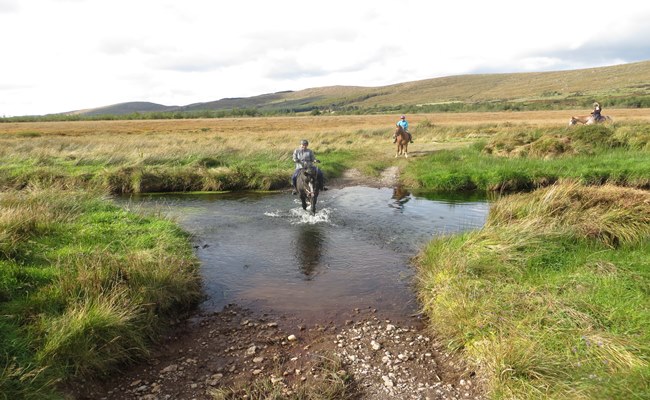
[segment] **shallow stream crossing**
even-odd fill
[[[322,192],[319,198],[317,215],[313,216],[301,208],[297,197],[287,193],[175,194],[133,197],[127,200],[130,205],[155,208],[174,219],[194,236],[195,246],[200,262],[207,298],[202,305],[203,311],[219,311],[230,302],[258,311],[287,313],[307,319],[335,318],[341,310],[368,308],[379,309],[385,315],[405,316],[418,311],[412,284],[414,269],[409,260],[433,237],[479,228],[484,224],[490,206],[486,199],[461,197],[439,197],[423,194],[414,195],[401,188],[376,188],[354,186]]]

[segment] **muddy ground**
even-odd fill
[[[231,304],[220,312],[196,315],[180,323],[163,338],[149,359],[125,369],[119,374],[99,382],[79,382],[65,389],[71,399],[141,399],[145,400],[182,399],[213,399],[218,389],[233,393],[232,398],[251,398],[249,387],[264,385],[290,399],[302,387],[324,379],[328,371],[322,371],[323,364],[334,364],[338,370],[333,373],[352,378],[348,383],[350,397],[358,399],[481,399],[480,382],[474,371],[467,368],[457,355],[449,354],[426,325],[422,315],[390,316],[374,308],[363,309],[351,308],[321,321],[302,320],[290,315],[258,314]],[[397,168],[389,168],[376,180],[369,180],[356,171],[349,171],[342,177],[327,184],[331,188],[349,185],[365,185],[375,187],[390,187],[397,183]]]

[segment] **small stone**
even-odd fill
[[[254,355],[257,349],[257,347],[253,345],[254,346],[249,347],[246,352],[246,355]]]
[[[296,341],[297,339],[298,338],[294,335],[292,334],[288,336],[287,339],[289,341]]]
[[[394,385],[393,381],[387,376],[383,375],[382,378],[384,385],[389,388],[392,388]]]
[[[174,372],[178,370],[178,365],[176,364],[172,364],[164,368],[161,372],[162,373]]]
[[[148,390],[148,386],[147,385],[143,385],[134,390],[137,392],[143,392]]]
[[[253,363],[259,363],[263,362],[264,358],[262,357],[256,357],[253,359]]]

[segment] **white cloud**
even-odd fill
[[[229,3],[204,0],[173,1],[169,0],[65,0],[0,0],[0,40],[4,56],[0,66],[0,116],[54,113],[130,101],[150,101],[171,106],[329,85],[375,86],[458,74],[558,70],[608,65],[650,59],[649,33],[650,3],[625,0],[614,2],[578,0],[570,2],[554,0],[536,3],[517,1],[445,1],[334,0],[324,3],[284,0],[275,1],[245,0]]]

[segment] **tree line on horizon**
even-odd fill
[[[68,121],[123,120],[187,119],[200,119],[246,117],[270,117],[277,116],[310,115],[314,116],[334,114],[343,115],[362,115],[396,113],[444,113],[518,111],[534,111],[591,108],[593,102],[598,101],[606,108],[650,108],[650,94],[640,96],[602,97],[597,99],[587,96],[579,98],[569,98],[545,100],[517,101],[518,102],[498,100],[471,103],[463,102],[454,102],[419,105],[390,105],[363,107],[342,102],[325,106],[308,104],[292,107],[286,107],[274,109],[267,106],[257,107],[212,110],[208,109],[202,110],[183,111],[179,110],[171,111],[135,112],[121,114],[100,114],[94,115],[72,114],[52,114],[32,116],[0,117],[0,122],[35,122]]]

